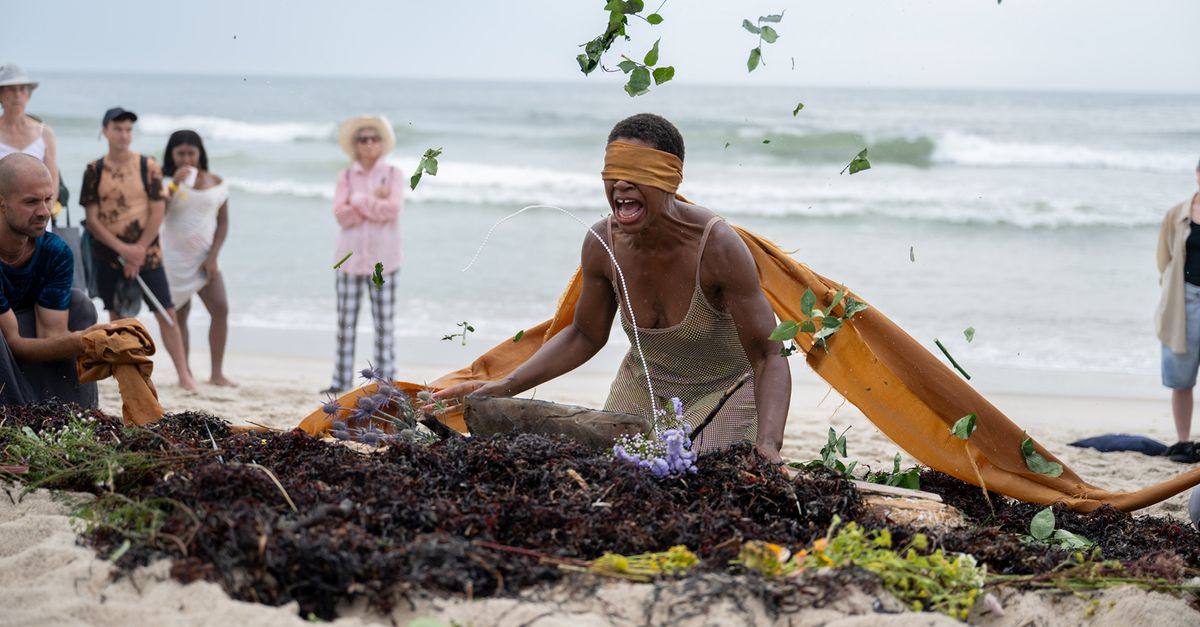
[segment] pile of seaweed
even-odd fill
[[[821,470],[790,481],[746,445],[700,457],[697,474],[658,480],[640,468],[568,441],[529,435],[450,439],[427,446],[394,442],[369,452],[294,432],[237,432],[221,419],[202,413],[171,414],[148,429],[129,429],[103,413],[52,403],[0,409],[0,466],[14,469],[26,462],[10,455],[13,430],[52,431],[84,418],[110,446],[155,460],[148,471],[124,473],[121,481],[52,483],[38,486],[90,491],[104,498],[119,493],[120,519],[145,522],[139,534],[114,524],[95,524],[85,538],[104,555],[117,555],[116,564],[127,570],[161,557],[173,559],[172,574],[181,581],[218,581],[234,598],[274,605],[297,601],[302,613],[332,619],[339,604],[359,597],[385,612],[406,595],[427,592],[482,596],[512,593],[565,577],[560,561],[590,560],[609,552],[631,555],[685,545],[700,557],[702,576],[727,576],[744,540],[765,540],[798,549],[825,535],[833,520],[867,520],[856,488],[837,473]],[[1041,509],[994,496],[989,507],[978,489],[945,476],[926,473],[921,483],[970,515],[979,526],[956,530],[927,530],[937,547],[974,554],[991,572],[1019,574],[1051,572],[1068,554],[1021,540],[1031,517]],[[1200,568],[1200,535],[1169,520],[1131,517],[1108,508],[1087,515],[1058,510],[1059,527],[1084,534],[1102,547],[1106,556],[1124,560],[1157,559],[1169,551],[1179,568]],[[777,584],[757,579],[759,596],[773,595],[767,607],[788,607]],[[892,534],[902,541],[919,530],[892,527]]]

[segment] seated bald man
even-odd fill
[[[96,383],[79,384],[74,359],[83,348],[82,335],[96,324],[97,315],[94,306],[82,291],[73,288],[74,256],[68,245],[56,235],[46,231],[54,193],[51,175],[42,162],[25,154],[17,153],[0,159],[0,337],[0,404],[24,404],[54,398],[90,407],[98,405]]]

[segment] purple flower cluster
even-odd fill
[[[379,374],[372,366],[360,371],[363,377],[378,384],[375,393],[357,398],[353,407],[344,407],[335,399],[331,398],[321,406],[323,411],[334,419],[331,434],[337,439],[357,441],[372,446],[396,439],[414,440],[418,434],[415,414],[408,396]],[[387,433],[389,425],[394,434]]]
[[[613,453],[620,460],[636,464],[648,470],[656,477],[660,478],[675,475],[693,474],[697,472],[696,455],[691,449],[686,431],[682,429],[671,429],[659,434],[659,440],[655,448],[662,454],[654,455],[649,453],[641,454],[629,451],[621,444],[614,445]]]

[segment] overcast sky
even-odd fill
[[[674,64],[678,82],[781,83],[808,85],[991,88],[1004,89],[1200,92],[1200,0],[1004,0],[887,0],[765,1],[668,0],[660,11],[666,21],[654,28],[636,19],[629,29],[634,41],[619,47],[638,59],[661,36],[661,64]],[[268,75],[355,75],[584,81],[574,61],[579,45],[600,33],[605,25],[604,0],[451,1],[355,0],[297,2],[277,0],[212,0],[184,3],[136,0],[113,3],[68,0],[0,0],[6,28],[0,43],[0,63],[17,63],[32,71],[73,70]],[[740,28],[741,20],[786,10],[777,43],[763,46],[766,67],[747,75],[745,58],[758,39]],[[618,76],[589,79],[620,81]],[[659,5],[651,0],[645,14]]]

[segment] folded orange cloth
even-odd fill
[[[84,349],[77,357],[76,364],[80,382],[92,382],[111,376],[116,378],[122,399],[123,422],[127,425],[144,425],[161,419],[163,410],[158,400],[156,389],[151,379],[153,364],[151,357],[155,351],[154,341],[147,329],[137,319],[124,319],[113,322],[106,328],[94,330],[82,336]]]

